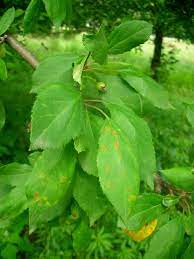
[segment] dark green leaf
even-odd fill
[[[180,167],[176,167],[178,168],[174,168],[163,170],[161,170],[161,172],[163,176],[169,183],[178,188],[182,189],[186,191],[192,192],[194,189],[194,173],[192,169],[193,168]]]
[[[86,251],[91,241],[92,235],[92,230],[88,225],[88,223],[86,219],[82,219],[82,220],[78,226],[73,233],[73,246],[77,254],[81,253]]]
[[[88,216],[90,220],[91,225],[104,214],[108,206],[108,203],[105,197],[102,192],[99,181],[96,177],[90,176],[84,173],[80,173],[77,175],[76,182],[74,188],[74,197],[78,203],[81,208],[85,211]]]
[[[29,212],[30,228],[32,232],[40,223],[45,222],[58,215],[58,207],[63,199],[63,210],[69,201],[69,193],[71,190],[75,172],[75,168],[76,160],[75,155],[71,147],[67,146],[66,148],[46,150],[44,151],[35,164],[32,174],[27,183],[26,190],[27,196],[30,202]]]
[[[71,3],[72,0],[43,0],[47,12],[49,17],[55,26],[57,27],[61,26],[61,25],[64,21],[68,22],[71,17],[72,8]]]
[[[110,119],[106,121],[106,122],[101,131],[101,135],[99,141],[99,149],[98,153],[97,162],[99,177],[102,188],[109,201],[112,203],[116,211],[120,216],[125,223],[126,223],[136,200],[139,190],[139,170],[138,161],[133,149],[134,144],[130,142],[133,135],[128,139],[122,129],[117,123]],[[133,128],[131,125],[127,125],[123,120],[123,127],[128,126],[129,132],[133,132]]]
[[[83,43],[87,50],[89,50],[92,54],[93,60],[100,64],[102,64],[106,63],[108,51],[108,44],[103,27],[101,27],[99,31],[94,35],[84,35],[83,38]],[[100,49],[99,47],[100,45]]]
[[[84,116],[83,103],[81,95],[78,89],[64,85],[56,85],[52,85],[45,89],[40,92],[34,105],[32,113],[32,120],[31,143],[31,149],[46,148],[56,148],[66,144],[72,139],[78,136],[83,128]]]
[[[40,0],[31,0],[31,1],[27,8],[25,12],[24,21],[24,33],[28,33],[32,31],[33,28],[37,22],[41,13],[42,1]]]
[[[2,129],[5,123],[5,110],[3,105],[1,101],[0,102],[0,131]]]
[[[17,254],[18,250],[17,246],[16,246],[12,244],[8,244],[5,246],[6,247],[2,249],[1,254],[2,258],[5,259],[15,259],[17,258]]]
[[[193,128],[194,126],[194,105],[189,105],[191,106],[188,106],[186,115],[189,122],[192,126]]]
[[[144,21],[136,20],[132,21],[122,22],[119,26],[114,29],[110,35],[109,40],[109,53],[112,54],[120,54],[130,50],[138,45],[143,43],[148,40],[151,34],[152,30],[152,25]]]
[[[185,226],[185,230],[187,234],[194,237],[194,214],[190,214],[187,218],[186,216],[184,220]]]
[[[7,78],[7,70],[5,62],[0,58],[0,80],[6,80]]]
[[[190,243],[184,254],[181,258],[182,259],[193,259],[194,257],[194,239],[191,239]]]
[[[37,92],[42,89],[42,87],[53,84],[58,83],[71,84],[73,83],[72,70],[72,65],[76,58],[76,56],[69,55],[65,54],[67,55],[59,55],[46,58],[37,68],[33,75],[33,83],[32,92]]]
[[[3,15],[0,19],[0,36],[6,32],[8,30],[12,23],[14,19],[15,15],[15,10],[13,6],[12,8],[8,9]]]
[[[149,248],[144,257],[144,259],[154,259],[158,258],[163,259],[172,259],[176,258],[176,257],[180,251],[183,242],[184,234],[184,230],[181,218],[175,218],[160,228],[154,235],[150,242]]]

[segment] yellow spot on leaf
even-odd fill
[[[106,152],[108,149],[106,145],[102,144],[101,144],[99,148],[101,152]]]
[[[154,220],[150,222],[151,223],[146,224],[138,231],[131,231],[126,229],[125,231],[127,234],[129,236],[134,240],[138,242],[143,240],[150,236],[154,231],[157,225],[158,221],[157,219]]]
[[[34,199],[36,202],[40,201],[40,197],[38,192],[35,192],[34,195]]]
[[[115,151],[118,151],[119,147],[119,141],[117,139],[114,143],[114,147]]]
[[[66,176],[61,176],[59,180],[60,181],[60,185],[61,184],[67,183],[68,179],[68,177]]]

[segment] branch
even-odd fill
[[[5,35],[4,38],[5,42],[6,42],[14,49],[15,49],[18,54],[28,63],[35,69],[36,69],[36,68],[39,64],[38,60],[26,49],[25,48],[25,47],[14,38],[10,35]]]

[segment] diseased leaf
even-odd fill
[[[180,251],[183,242],[184,234],[184,230],[181,218],[175,218],[160,228],[154,235],[150,242],[149,248],[144,257],[144,259],[154,259],[158,258],[163,259],[172,259],[176,257]]]
[[[0,131],[2,129],[5,123],[5,110],[3,105],[1,101],[0,102]]]
[[[49,17],[55,26],[57,27],[61,26],[61,25],[64,21],[69,22],[69,20],[71,17],[72,8],[71,3],[72,0],[43,0],[47,12]]]
[[[35,164],[31,177],[30,177],[26,186],[26,192],[30,203],[29,208],[29,214],[30,228],[31,232],[34,231],[39,224],[46,222],[55,217],[58,216],[59,211],[64,210],[67,205],[69,201],[69,196],[71,192],[72,184],[74,179],[75,169],[76,160],[74,152],[70,146],[68,146],[64,149],[65,148],[47,150],[43,151],[43,152]]]
[[[6,32],[8,30],[12,23],[14,19],[15,15],[15,10],[13,6],[12,8],[8,9],[3,15],[0,19],[0,36]]]
[[[112,204],[117,212],[124,222],[126,224],[132,209],[135,203],[139,190],[139,170],[138,161],[133,149],[134,146],[130,139],[126,135],[121,126],[111,119],[106,121],[106,122],[101,131],[99,142],[99,148],[97,160],[98,172],[100,181],[103,191],[108,199]],[[130,124],[129,132],[132,132],[132,127]],[[124,122],[124,127],[127,126]]]
[[[0,80],[6,80],[7,78],[7,70],[5,62],[0,58]]]
[[[107,209],[108,205],[108,203],[103,193],[102,192],[99,181],[96,177],[90,176],[84,173],[80,172],[77,176],[76,181],[74,188],[74,197],[75,199],[78,203],[81,208],[85,211],[88,216],[90,220],[90,225],[94,225],[92,224],[103,215]]]
[[[194,105],[189,105],[191,106],[188,106],[186,114],[188,120],[192,127],[194,127]]]
[[[133,134],[134,134],[135,142],[134,152],[136,152],[139,159],[139,163],[141,180],[148,184],[152,190],[154,187],[154,181],[153,177],[156,170],[156,165],[154,148],[153,145],[151,132],[146,122],[135,114],[131,109],[127,107],[123,104],[120,104],[112,102],[105,105],[110,109],[111,114],[116,122],[120,125],[123,125],[127,123],[127,121],[133,126],[135,131]],[[131,134],[128,128],[126,128],[126,136],[127,134],[129,139],[132,134]]]
[[[27,8],[25,12],[24,21],[24,33],[28,33],[32,31],[33,28],[37,22],[41,13],[42,4],[42,0],[31,0],[30,3]]]
[[[129,51],[133,48],[143,43],[148,40],[152,32],[152,25],[144,21],[139,20],[136,20],[132,21],[127,21],[122,23],[113,30],[108,40],[109,42],[109,53],[112,54],[121,54],[127,51]]]
[[[135,205],[129,218],[126,227],[130,230],[134,230],[136,231],[140,229],[146,224],[159,217],[161,214],[165,209],[162,205],[162,201],[163,197],[159,195],[152,193],[145,193],[141,195],[140,195],[137,200]]]
[[[181,167],[178,167],[174,168],[162,170],[161,171],[161,172],[164,178],[171,184],[175,187],[182,189],[186,191],[191,192],[194,190],[194,171],[191,169],[193,168]]]
[[[72,73],[73,69],[72,68],[74,60],[75,62],[76,56],[69,55],[65,54],[67,55],[59,55],[46,58],[43,62],[40,63],[33,75],[33,82],[32,93],[36,93],[44,87],[50,85],[57,83],[70,84],[74,83],[73,82],[73,78]]]
[[[120,74],[123,79],[141,95],[147,99],[149,101],[155,106],[162,109],[168,109],[172,107],[169,102],[168,94],[159,84],[149,77],[142,75],[135,74],[127,71],[125,72],[121,72]]]
[[[48,87],[40,92],[34,105],[32,112],[32,120],[31,143],[31,149],[46,148],[56,148],[66,144],[72,139],[76,137],[80,134],[83,127],[84,117],[83,103],[82,99],[81,94],[78,89],[69,86],[56,84]]]

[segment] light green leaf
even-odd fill
[[[49,17],[55,26],[57,27],[61,26],[61,25],[64,21],[68,22],[71,17],[72,8],[71,3],[72,0],[43,0],[47,12]]]
[[[192,169],[192,168],[181,167],[177,167],[175,168],[161,170],[162,176],[171,184],[175,187],[182,189],[186,191],[191,192],[194,190],[194,172]]]
[[[96,176],[98,175],[97,170],[97,164],[96,159],[97,161],[98,140],[100,132],[100,130],[104,122],[102,118],[86,111],[85,126],[84,124],[83,134],[76,139],[75,142],[75,146],[77,150],[79,153],[79,159],[82,169],[89,174]]]
[[[176,258],[176,257],[180,251],[181,247],[183,243],[184,234],[184,230],[181,218],[175,218],[160,228],[154,235],[150,242],[149,248],[144,257],[144,259],[154,259],[158,258],[163,259],[172,259]]]
[[[73,82],[72,71],[73,62],[75,61],[76,57],[76,56],[66,54],[64,55],[59,55],[46,58],[43,62],[40,63],[33,75],[33,83],[32,92],[36,93],[40,90],[45,86],[46,86],[57,83],[72,84]]]
[[[99,148],[97,160],[98,172],[100,181],[103,191],[107,197],[114,207],[116,211],[125,223],[127,222],[131,210],[135,203],[139,190],[139,164],[136,156],[133,149],[134,145],[130,142],[131,138],[128,138],[122,128],[115,121],[110,119],[106,121],[106,122],[101,131],[101,135],[99,141]],[[128,128],[131,133],[133,128],[133,127],[130,125]],[[124,122],[123,127],[128,126]]]
[[[165,209],[162,205],[162,201],[163,197],[159,195],[152,193],[144,193],[138,197],[137,201],[133,209],[126,226],[129,230],[133,230],[135,231],[140,229],[146,224],[147,224],[153,220],[158,218]]]
[[[5,62],[0,58],[0,80],[6,80],[7,78],[7,70]]]
[[[92,53],[92,57],[97,63],[102,64],[106,63],[108,51],[108,44],[103,27],[101,27],[99,31],[94,35],[84,35],[83,38],[83,43],[87,50],[91,52]],[[99,47],[100,45],[100,49]]]
[[[159,84],[149,77],[142,75],[135,74],[130,71],[125,71],[127,72],[121,72],[120,74],[123,79],[141,95],[144,97],[149,101],[155,106],[162,109],[167,109],[172,108],[172,107],[169,102],[168,94]]]
[[[153,177],[156,170],[156,165],[155,154],[153,145],[151,132],[146,122],[135,114],[134,112],[123,104],[113,103],[109,103],[105,105],[109,108],[111,113],[114,119],[119,125],[123,125],[124,126],[123,122],[126,123],[130,123],[134,128],[135,132],[134,133],[135,137],[134,135],[135,140],[134,140],[136,147],[134,147],[134,151],[136,148],[136,152],[139,159],[139,163],[141,180],[148,184],[152,190],[154,187],[154,181]],[[130,133],[129,129],[126,128],[126,135],[128,135],[128,138],[131,138],[132,133]]]
[[[5,123],[5,110],[3,105],[1,101],[0,102],[0,131],[2,129]]]
[[[72,139],[77,137],[80,134],[83,127],[84,119],[84,112],[83,103],[80,91],[78,89],[64,85],[55,84],[48,87],[40,92],[34,105],[32,112],[32,120],[31,143],[31,149],[46,148],[56,148],[66,144]]]
[[[30,177],[26,186],[26,192],[30,203],[29,212],[30,228],[32,232],[40,223],[46,222],[58,215],[58,212],[61,211],[60,204],[63,203],[63,211],[67,205],[69,201],[69,197],[71,193],[72,184],[74,179],[75,169],[76,160],[74,152],[70,146],[68,146],[64,149],[65,148],[47,150],[43,151],[43,152],[35,164],[31,177]]]
[[[80,172],[77,176],[76,181],[74,188],[74,197],[75,199],[78,203],[81,208],[85,211],[88,216],[90,220],[90,225],[94,225],[92,224],[103,215],[107,209],[108,205],[108,203],[105,197],[102,192],[99,181],[96,177],[90,176],[85,173]]]
[[[15,15],[15,10],[13,6],[12,8],[8,9],[3,15],[0,19],[0,36],[6,32],[8,30],[12,23],[14,19]]]
[[[148,40],[152,32],[152,25],[144,21],[136,20],[132,21],[128,21],[122,23],[114,29],[110,35],[109,40],[109,53],[112,54],[120,54],[130,50],[138,45],[143,43]]]
[[[90,228],[86,219],[82,219],[82,220],[79,224],[74,231],[72,235],[73,237],[73,247],[77,254],[78,255],[86,251],[91,241],[92,237],[92,229]]]
[[[191,106],[188,106],[186,114],[188,120],[192,127],[194,127],[194,105],[189,105]]]
[[[24,21],[24,33],[28,33],[32,31],[33,28],[37,22],[41,13],[42,1],[40,0],[31,0],[30,3],[27,8],[25,12]]]

